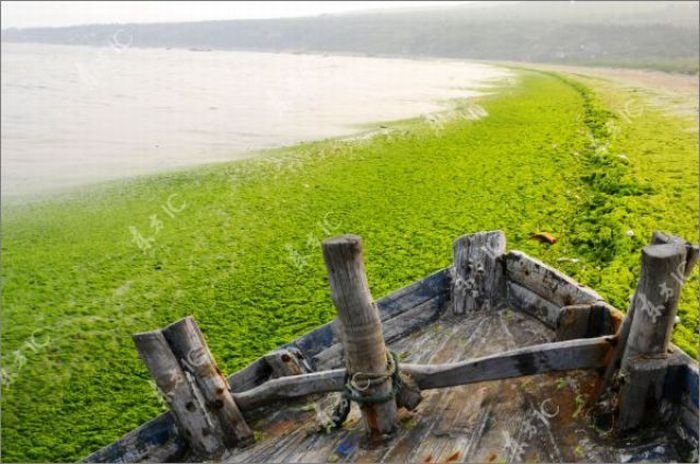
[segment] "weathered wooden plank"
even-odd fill
[[[184,370],[191,374],[205,401],[206,407],[212,417],[216,418],[216,423],[210,426],[219,430],[216,435],[220,436],[227,448],[238,446],[246,446],[254,441],[253,434],[233,398],[227,381],[218,368],[201,331],[192,317],[187,317],[170,325],[162,331],[173,353],[179,360]]]
[[[609,362],[606,367],[597,390],[592,397],[591,404],[596,403],[607,393],[615,378],[615,373],[618,372],[629,336],[633,316],[634,306],[630,306],[617,332],[618,342],[614,349]]]
[[[564,306],[566,307],[561,308],[560,315],[556,331],[558,341],[580,338],[588,338],[614,334],[619,324],[618,315],[610,312],[616,310],[603,302],[597,302],[593,304]]]
[[[218,456],[223,450],[222,438],[217,432],[196,386],[188,377],[180,365],[176,356],[161,331],[153,331],[133,335],[134,341],[141,357],[151,373],[159,389],[162,393],[176,421],[181,436],[186,437],[189,446],[195,454],[205,457]]]
[[[364,266],[362,244],[360,237],[353,235],[344,235],[339,237],[325,240],[322,245],[324,259],[328,272],[333,301],[336,307],[341,325],[341,338],[344,349],[346,368],[351,375],[373,376],[376,380],[367,384],[360,395],[364,397],[375,396],[390,395],[394,386],[390,375],[381,380],[380,376],[386,374],[388,355],[382,331],[382,325],[379,314],[370,292]],[[393,398],[388,401],[360,404],[366,431],[372,440],[380,440],[383,435],[393,432],[397,425],[397,407]]]
[[[699,390],[700,388],[700,377],[697,363],[691,362],[689,363],[684,363],[683,372],[684,370],[683,379],[684,379],[683,386],[683,393],[687,399],[683,401],[685,402],[687,407],[696,409],[700,408]]]
[[[271,378],[275,378],[300,374],[311,371],[310,367],[299,350],[289,346],[289,348],[279,349],[265,355],[263,357],[270,366],[272,370]]]
[[[556,329],[556,340],[561,341],[582,338],[586,338],[589,328],[589,320],[594,309],[592,304],[584,305],[572,305],[561,308],[559,318]]]
[[[563,273],[520,251],[511,251],[504,256],[506,264],[506,275],[507,279],[537,294],[543,298],[560,307],[581,304],[588,304],[604,300],[601,296],[591,289],[582,285]]]
[[[268,381],[250,390],[234,394],[235,400],[242,410],[246,411],[281,400],[293,399],[313,394],[339,392],[344,390],[345,368],[337,369],[294,376],[282,377]]]
[[[384,338],[386,343],[390,343],[426,326],[441,316],[445,305],[445,298],[441,297],[437,297],[430,300],[426,301],[415,307],[384,323],[382,328]],[[336,343],[318,354],[314,359],[314,365],[320,368],[328,368],[339,367],[342,363],[343,346],[342,343]]]
[[[282,345],[285,347],[292,345],[299,348],[309,359],[313,359],[320,352],[334,344],[339,342],[339,321],[336,319],[319,327],[303,335],[296,340],[286,345]]]
[[[83,462],[94,463],[127,463],[144,461],[161,462],[178,462],[183,456],[187,449],[187,443],[179,436],[173,415],[168,412],[146,423],[122,436],[119,440],[89,455]]]
[[[505,252],[506,240],[503,231],[488,231],[465,235],[454,241],[453,249],[455,277],[452,287],[453,310],[455,314],[463,314],[467,312],[495,307],[502,301],[504,293],[504,276],[501,258]]]
[[[623,312],[606,302],[600,302],[597,304],[601,304],[607,308],[606,316],[606,320],[604,321],[605,333],[616,334],[621,330],[625,318],[625,314]]]
[[[449,298],[450,282],[450,268],[444,268],[434,273],[419,281],[405,287],[377,300],[376,303],[382,321],[385,322],[409,310],[437,297],[442,297],[443,301]]]
[[[668,358],[669,362],[668,373],[665,380],[664,397],[673,403],[684,404],[687,408],[696,409],[700,408],[699,390],[700,386],[700,379],[698,373],[698,366],[693,359],[674,346]]]
[[[599,368],[604,365],[605,358],[614,343],[614,337],[598,337],[589,339],[580,339],[532,346],[510,351],[506,353],[479,358],[463,362],[439,365],[402,365],[402,369],[408,371],[421,389],[442,388],[471,383],[503,379],[528,375],[539,374],[556,371]]]
[[[700,378],[698,371],[698,366],[694,360],[676,347],[672,347],[668,360],[668,368],[664,386],[663,397],[677,408],[677,415],[682,426],[694,437],[698,437],[700,420],[700,400],[699,396]]]
[[[614,343],[613,337],[598,337],[537,345],[503,353],[455,363],[429,365],[411,364],[401,364],[400,369],[411,376],[420,389],[444,388],[479,382],[566,370],[599,368],[603,365],[606,356]],[[236,393],[235,398],[242,409],[247,410],[265,405],[275,401],[297,398],[313,394],[343,391],[345,368],[275,379],[246,392]]]
[[[227,380],[230,386],[231,392],[238,392],[250,389],[269,379],[272,374],[272,369],[262,356],[260,357],[246,366],[246,367],[229,376]]]
[[[559,320],[561,308],[528,289],[514,282],[507,282],[507,300],[512,309],[522,311],[533,316],[551,328],[556,328]]]

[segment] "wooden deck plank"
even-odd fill
[[[234,452],[224,462],[258,462],[283,459],[287,462],[472,462],[516,462],[520,461],[557,462],[619,461],[628,450],[611,446],[597,435],[581,407],[594,389],[598,376],[593,370],[576,370],[563,377],[555,373],[479,383],[439,390],[424,390],[424,400],[413,413],[402,411],[401,427],[394,437],[382,446],[369,448],[364,440],[357,407],[353,406],[349,421],[340,430],[328,433],[318,433],[318,411],[330,411],[338,393],[287,404],[295,413],[281,421],[263,417],[251,425],[256,430],[265,430],[265,441],[252,449]],[[401,355],[402,362],[420,364],[444,363],[497,354],[511,349],[554,341],[555,333],[526,314],[508,310],[482,312],[456,317],[447,309],[436,322],[392,343],[389,348]]]

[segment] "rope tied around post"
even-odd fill
[[[400,373],[398,354],[387,349],[387,368],[384,373],[346,372],[344,384],[344,389],[341,400],[336,406],[331,417],[332,427],[334,430],[340,428],[346,420],[351,408],[351,401],[356,402],[359,406],[377,404],[396,399],[402,388],[403,384]],[[389,379],[392,379],[392,388],[387,394],[363,395],[364,392],[372,386],[380,384]]]
[[[398,354],[387,350],[387,369],[385,373],[371,373],[357,372],[352,374],[346,373],[345,387],[344,396],[350,400],[354,401],[360,405],[381,403],[396,397],[401,385],[401,380],[399,374],[399,369]],[[388,393],[365,396],[361,394],[372,386],[380,384],[391,378],[393,387]],[[358,386],[359,379],[365,382],[363,386]]]

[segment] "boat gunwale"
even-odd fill
[[[116,441],[90,454],[82,462],[131,462],[158,457],[162,461],[172,461],[180,458],[187,451],[187,445],[179,435],[171,412],[166,412],[124,435]],[[436,314],[440,314],[449,300],[454,276],[454,266],[447,266],[422,279],[397,290],[377,300],[376,304],[384,325],[410,311],[434,299],[439,309]],[[700,380],[697,361],[672,344],[669,371],[665,381],[663,399],[681,407],[680,425],[694,437],[698,437],[698,393]],[[607,305],[613,319],[617,320],[615,329],[624,315],[609,305],[592,290],[580,284],[567,275],[522,252],[513,250],[506,253],[503,262],[507,283],[522,286],[544,305],[552,306],[553,302],[530,287],[519,278],[513,279],[508,277],[507,263],[516,258],[537,266],[542,271],[566,285],[576,286],[575,291],[600,298],[595,300]],[[338,319],[318,327],[283,345],[278,348],[298,350],[315,370],[319,363],[319,355],[339,344],[338,331]],[[232,393],[239,393],[256,387],[270,379],[273,373],[264,355],[227,377]],[[522,312],[551,328],[551,322],[529,311],[513,307]],[[516,306],[519,302],[506,292],[509,306]],[[419,325],[407,329],[416,330]]]

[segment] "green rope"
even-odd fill
[[[344,384],[345,388],[342,395],[341,401],[337,404],[331,417],[332,425],[334,429],[340,428],[347,418],[351,408],[352,400],[361,406],[379,404],[396,398],[402,386],[402,382],[400,376],[399,361],[397,353],[387,350],[387,360],[388,372],[384,374],[355,373],[351,375],[346,371]],[[364,395],[361,393],[374,385],[380,384],[386,380],[391,377],[392,383],[392,389],[386,393],[370,395]],[[358,377],[364,377],[367,383],[364,387],[358,389],[357,382]]]

